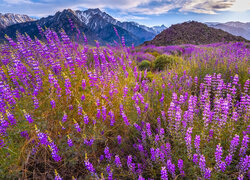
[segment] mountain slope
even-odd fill
[[[62,12],[58,12],[53,16],[49,16],[45,18],[41,18],[40,20],[29,22],[16,24],[9,26],[4,29],[4,33],[13,38],[15,38],[16,31],[20,32],[21,34],[26,33],[32,37],[36,36],[41,39],[37,26],[38,25],[44,28],[46,27],[49,28],[53,29],[57,32],[58,32],[62,29],[64,29],[67,34],[68,35],[73,38],[76,38],[77,33],[76,28],[72,30],[69,22],[69,18],[71,19],[73,23],[80,31],[85,33],[88,38],[90,43],[94,45],[94,40],[97,40],[103,43],[103,41],[95,35],[95,33],[90,30],[85,24],[80,21],[72,10],[65,10]],[[3,37],[2,33],[1,35],[0,33],[0,37]]]
[[[138,45],[142,43],[147,40],[152,40],[156,34],[143,28],[143,26],[133,22],[121,22],[115,19],[111,16],[97,8],[98,9],[89,9],[85,11],[75,11],[68,9],[61,12],[57,12],[55,15],[40,19],[36,21],[25,22],[7,26],[5,29],[0,30],[0,40],[4,40],[4,33],[13,38],[15,38],[17,30],[21,33],[26,33],[32,37],[37,36],[35,37],[41,38],[38,30],[37,25],[41,26],[43,28],[47,27],[53,29],[58,32],[63,28],[68,35],[75,40],[81,41],[76,38],[77,32],[76,28],[71,28],[69,20],[70,18],[74,25],[76,27],[87,36],[90,44],[95,44],[95,40],[99,41],[101,45],[105,45],[107,43],[111,44],[115,41],[119,42],[120,40],[117,36],[114,30],[114,26],[118,31],[120,36],[125,36],[126,45],[131,45],[133,44]]]
[[[133,22],[121,22],[115,19],[106,13],[97,8],[98,9],[89,9],[85,11],[76,11],[76,13],[79,19],[83,22],[92,30],[96,32],[100,31],[100,29],[105,28],[112,25],[116,27],[118,26],[119,27],[127,31],[127,32],[121,32],[127,34],[128,31],[133,37],[130,38],[128,35],[126,40],[128,42],[133,41],[135,37],[136,39],[135,45],[136,44],[141,43],[145,41],[145,40],[149,40],[153,39],[153,37],[157,34],[150,31],[148,31],[143,28],[138,24]],[[114,30],[110,32],[114,33]]]
[[[238,22],[229,22],[225,23],[220,23],[212,24],[208,24],[209,26],[214,28],[223,30],[237,36],[241,36],[249,40],[250,40],[250,22],[246,23]]]
[[[209,27],[205,24],[193,21],[189,22],[185,22],[181,24],[172,25],[171,27],[163,31],[159,34],[151,41],[145,42],[144,45],[148,45],[152,44],[158,46],[172,45],[183,44],[207,44],[219,42],[224,41],[247,41],[247,40],[241,37],[230,34],[219,29],[217,29]]]
[[[0,27],[4,27],[3,28],[14,24],[26,22],[33,21],[36,19],[30,18],[30,17],[26,15],[14,14],[11,13],[3,14],[0,13]]]

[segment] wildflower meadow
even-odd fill
[[[167,46],[162,47],[150,46],[127,47],[124,37],[120,38],[121,42],[108,46],[101,46],[96,40],[96,46],[88,46],[87,37],[83,36],[82,44],[70,39],[63,30],[58,34],[50,29],[39,29],[43,39],[33,39],[27,35],[17,34],[17,39],[13,40],[6,35],[7,42],[0,45],[0,179],[109,179],[160,179],[164,180],[171,179],[250,179],[250,150],[249,146],[250,126],[250,75],[250,45],[242,42],[224,42],[206,45],[189,45]],[[140,66],[143,61],[144,65]]]

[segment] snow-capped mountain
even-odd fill
[[[87,25],[91,25],[90,24],[94,17],[98,17],[98,16],[102,18],[106,23],[110,23],[115,25],[119,22],[118,21],[106,13],[101,11],[99,8],[95,8],[97,9],[89,9],[85,11],[78,11],[80,10],[75,11],[75,12],[77,16],[81,21]],[[99,23],[99,25],[103,26],[105,25],[103,25]]]
[[[153,26],[152,28],[155,32],[157,34],[161,33],[161,32],[167,28],[165,25],[160,25],[162,26]]]
[[[46,17],[35,21],[27,16],[15,15],[8,15],[8,17],[14,17],[8,19],[13,19],[12,21],[8,21],[9,23],[7,27],[6,19],[4,25],[5,29],[0,31],[0,39],[4,39],[4,34],[7,34],[11,37],[15,37],[16,31],[29,34],[32,38],[33,36],[39,37],[40,35],[38,31],[37,26],[38,25],[42,27],[52,28],[58,32],[63,28],[67,34],[72,37],[76,37],[77,32],[76,29],[72,29],[70,25],[69,18],[73,22],[74,26],[84,33],[88,38],[90,43],[94,43],[97,39],[101,44],[112,43],[115,41],[120,41],[119,37],[117,37],[113,27],[117,29],[119,35],[124,36],[127,45],[131,45],[133,43],[136,45],[142,44],[144,41],[148,41],[153,39],[159,32],[166,28],[163,24],[162,26],[149,27],[133,22],[122,22],[117,20],[105,12],[101,11],[101,10],[97,8],[95,9],[90,9],[83,11],[74,11],[70,9],[66,9],[61,12],[57,12],[55,15]],[[0,26],[1,29],[1,23]]]
[[[36,20],[26,15],[14,14],[10,13],[2,14],[0,12],[0,26],[5,27],[15,24],[19,23],[30,22],[28,21],[33,21]]]
[[[117,26],[127,31],[135,36],[138,36],[140,39],[140,41],[151,40],[157,34],[154,29],[147,30],[147,29],[137,23],[133,22],[121,22],[117,20],[111,16],[97,8],[98,9],[89,9],[85,11],[75,11],[76,14],[78,18],[92,30],[94,31],[98,31],[103,28],[109,25],[112,25]]]

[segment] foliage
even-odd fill
[[[19,34],[16,42],[6,36],[9,44],[1,44],[0,53],[0,179],[142,179],[244,179],[248,178],[250,163],[249,132],[250,107],[249,96],[249,64],[250,50],[242,43],[222,43],[203,46],[185,46],[179,57],[163,55],[157,57],[160,65],[156,64],[156,68],[172,64],[165,71],[155,72],[140,71],[138,67],[138,61],[131,48],[125,46],[109,47],[100,47],[97,41],[97,47],[91,48],[87,45],[79,45],[71,41],[66,34],[62,31],[60,35],[61,39],[52,30],[48,29],[44,32],[48,41],[44,42],[37,39],[33,40],[28,36]],[[174,51],[180,47],[162,47],[161,51]],[[140,54],[145,54],[142,47]]]
[[[150,70],[151,66],[151,62],[147,60],[142,60],[144,61],[140,62],[139,67],[140,70]]]
[[[154,69],[160,71],[165,70],[163,69],[168,68],[176,62],[176,58],[172,57],[174,56],[169,56],[164,54],[162,55],[161,55],[157,57],[156,58],[154,62]]]
[[[151,54],[155,57],[161,56],[160,55],[160,53],[156,51],[154,51],[149,54]]]

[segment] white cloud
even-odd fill
[[[33,4],[31,1],[27,0],[3,0],[5,3],[10,4],[16,5],[19,4]]]
[[[125,15],[127,16],[123,16],[113,17],[116,19],[123,22],[126,21],[143,20],[146,20],[150,18],[138,16],[129,15]]]
[[[248,0],[237,0],[230,9],[230,10],[235,11],[245,11],[250,10],[250,1]]]
[[[6,10],[16,13],[32,15],[33,16],[44,16],[53,14],[57,11],[62,10],[66,8],[78,9],[85,8],[99,8],[103,9],[107,8],[111,9],[115,9],[121,12],[136,14],[140,15],[144,14],[151,15],[157,15],[166,13],[171,10],[177,9],[181,12],[191,12],[207,14],[214,14],[219,11],[227,10],[234,11],[241,11],[250,9],[250,4],[249,0],[70,0],[40,0],[39,3],[34,0],[0,0],[0,12],[6,12]],[[4,8],[3,4],[9,8]]]

